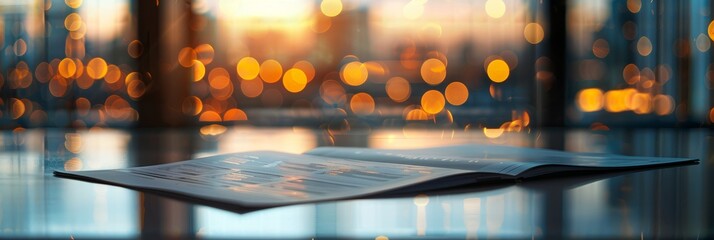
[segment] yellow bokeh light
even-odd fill
[[[65,19],[64,24],[65,28],[69,31],[75,31],[79,30],[82,26],[83,25],[81,16],[79,14],[75,13],[70,13]]]
[[[72,8],[76,9],[80,7],[82,5],[83,1],[84,0],[65,0],[66,5]]]
[[[218,67],[219,68],[215,68],[210,71],[208,79],[210,87],[214,89],[224,89],[230,85],[231,83],[230,77],[228,72],[226,69]]]
[[[422,95],[421,102],[422,109],[426,112],[430,114],[436,114],[440,112],[444,109],[445,103],[445,99],[442,93],[436,90],[430,90]]]
[[[340,76],[343,82],[351,86],[358,86],[363,84],[368,78],[368,71],[366,67],[363,63],[357,61],[353,61],[343,66],[340,72]]]
[[[611,90],[606,92],[604,96],[605,98],[605,104],[604,106],[606,111],[611,112],[621,112],[629,110],[629,103],[631,98],[636,91],[637,90],[631,89],[625,89],[621,90]]]
[[[142,55],[143,51],[143,44],[138,40],[133,40],[128,44],[127,51],[130,57],[134,58],[138,58]]]
[[[146,90],[146,86],[144,82],[139,80],[135,80],[137,81],[132,81],[128,83],[127,84],[127,93],[131,98],[136,99],[140,98],[145,92]]]
[[[224,113],[223,121],[244,121],[248,120],[247,114],[242,110],[241,109],[233,108],[231,109],[230,109]]]
[[[647,56],[652,53],[653,48],[652,44],[649,38],[648,38],[644,36],[640,38],[637,43],[637,49],[638,53],[642,56]]]
[[[627,8],[630,12],[634,13],[638,13],[641,10],[642,4],[641,0],[627,0]]]
[[[403,102],[407,100],[410,96],[411,90],[409,82],[405,79],[401,77],[392,77],[386,82],[385,89],[389,98],[396,102]]]
[[[283,70],[281,65],[278,61],[270,59],[265,61],[260,65],[260,68],[259,75],[262,80],[268,83],[274,83],[280,80],[280,79],[283,74]]]
[[[215,53],[213,46],[209,44],[201,44],[197,46],[194,50],[197,54],[197,60],[206,65],[210,64],[213,60]]]
[[[77,67],[75,63],[76,62],[69,58],[65,58],[59,63],[58,70],[59,72],[62,77],[67,78],[74,76],[77,70]]]
[[[708,26],[708,35],[711,40],[714,41],[714,20],[712,20]]]
[[[202,135],[207,136],[218,136],[226,132],[227,128],[224,126],[217,124],[209,124],[211,125],[201,127],[199,131]]]
[[[288,92],[296,93],[302,91],[306,86],[307,82],[307,78],[304,72],[300,69],[295,68],[291,68],[284,73],[283,80],[283,85]]]
[[[503,0],[487,0],[485,4],[485,8],[487,15],[493,18],[498,18],[502,17],[505,13],[506,9],[506,6]]]
[[[315,76],[316,71],[314,67],[310,62],[305,60],[301,60],[292,65],[294,69],[295,68],[302,70],[305,74],[307,78],[307,82],[309,82],[313,80]]]
[[[644,93],[634,93],[631,99],[631,102],[630,109],[634,112],[638,114],[647,114],[651,112],[652,110],[652,98],[650,94]]]
[[[622,75],[624,80],[629,84],[634,84],[640,81],[640,71],[638,67],[634,64],[629,64],[624,67]]]
[[[525,27],[523,32],[525,40],[532,44],[537,44],[541,42],[544,38],[544,30],[542,26],[538,23],[532,22],[534,23],[528,23]]]
[[[192,66],[194,60],[197,60],[197,54],[196,52],[193,48],[187,47],[180,49],[178,56],[178,61],[180,65],[187,68]]]
[[[350,108],[353,113],[360,115],[367,115],[373,113],[375,107],[375,103],[373,98],[367,93],[362,92],[360,93],[354,94],[350,100]]]
[[[709,118],[710,122],[714,123],[714,108],[711,108],[710,112],[709,113]]]
[[[405,116],[405,120],[412,121],[422,121],[431,119],[428,113],[421,109],[411,109]]]
[[[460,82],[451,82],[447,87],[445,91],[445,95],[446,99],[451,105],[458,106],[463,104],[467,101],[469,94],[468,89],[465,84],[464,84]]]
[[[601,89],[594,88],[587,88],[589,89],[584,89],[580,91],[577,95],[577,105],[581,111],[586,112],[593,112],[598,111],[602,109],[604,104],[604,95]]]
[[[258,62],[255,58],[249,57],[245,57],[240,60],[236,66],[236,70],[238,75],[243,79],[246,80],[252,80],[256,78],[260,72],[261,68],[260,64]]]
[[[494,82],[498,83],[503,82],[508,78],[510,73],[510,69],[508,65],[505,61],[500,59],[497,59],[490,62],[487,67],[487,74],[490,79]]]
[[[75,64],[76,68],[76,69],[75,73],[73,77],[76,78],[78,78],[83,75],[84,71],[84,65],[81,59],[77,58],[74,58],[73,60]]]
[[[342,12],[343,8],[343,5],[341,0],[323,0],[320,5],[320,9],[322,13],[326,16],[330,17],[334,17],[338,15]]]
[[[103,78],[107,73],[108,68],[105,60],[101,58],[97,57],[99,58],[94,58],[90,60],[87,64],[86,68],[87,74],[90,78],[95,79],[95,80]]]
[[[195,60],[194,61],[192,67],[192,72],[193,72],[192,76],[192,80],[195,82],[202,80],[205,75],[205,70],[206,72],[205,66],[201,61]]]
[[[446,75],[446,65],[438,59],[432,58],[425,61],[421,66],[420,72],[421,76],[425,82],[431,85],[437,85],[441,83],[445,79]]]

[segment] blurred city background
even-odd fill
[[[714,32],[710,14],[714,9],[708,0],[672,1],[610,0],[597,1],[458,0],[442,1],[414,0],[392,1],[342,0],[247,1],[231,0],[29,0],[25,1],[1,0],[0,5],[0,128],[13,130],[35,127],[124,127],[199,126],[204,133],[223,132],[229,125],[317,127],[336,131],[367,127],[433,127],[484,131],[487,136],[529,129],[535,126],[582,127],[601,130],[623,126],[652,127],[711,126],[714,121],[712,59],[711,46]]]

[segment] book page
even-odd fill
[[[674,158],[636,157],[610,154],[588,153],[576,153],[542,149],[525,148],[506,146],[480,145],[463,145],[459,146],[440,147],[421,149],[395,150],[337,147],[320,147],[304,153],[307,154],[339,158],[348,158],[374,162],[380,162],[417,165],[448,168],[509,175],[515,176],[535,167],[550,165],[578,168],[619,168],[656,165],[687,161],[691,159]]]
[[[112,170],[65,172],[55,173],[62,176],[79,178],[135,188],[150,189],[182,194],[205,199],[251,207],[270,206],[352,197],[380,192],[453,175],[467,173],[467,171],[421,166],[359,161],[347,159],[338,159],[308,155],[299,155],[275,152],[248,152],[213,156],[200,159],[151,166]]]

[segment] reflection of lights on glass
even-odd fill
[[[602,90],[595,88],[587,88],[589,89],[584,89],[580,91],[577,95],[577,105],[581,111],[586,112],[592,112],[601,110],[603,106],[604,98]]]
[[[500,59],[498,59],[491,61],[488,65],[487,70],[487,74],[490,79],[494,82],[498,83],[506,81],[510,73],[510,69],[506,62]]]
[[[297,93],[301,91],[306,87],[307,81],[307,77],[305,73],[300,69],[295,68],[291,68],[284,73],[283,80],[283,85],[288,92]]]
[[[640,38],[637,43],[637,50],[640,55],[644,56],[648,56],[652,51],[652,49],[653,47],[651,42],[650,39],[645,36],[644,36]]]
[[[260,66],[260,68],[259,75],[262,80],[268,83],[274,83],[280,80],[281,77],[283,73],[283,70],[281,65],[278,61],[271,59],[264,61]]]
[[[429,114],[423,110],[421,109],[410,109],[405,116],[405,120],[414,121],[418,121],[429,120],[430,118]]]
[[[420,194],[416,196],[415,196],[413,200],[414,203],[417,207],[416,225],[417,229],[417,235],[422,236],[426,235],[425,234],[427,222],[426,219],[426,206],[428,205],[429,201],[429,197],[425,194]]]
[[[82,169],[83,165],[82,161],[79,158],[75,157],[68,160],[64,163],[64,170],[69,171],[78,171]]]
[[[438,59],[431,58],[423,62],[421,66],[420,73],[424,81],[431,85],[437,85],[445,79],[446,75],[446,65]]]
[[[386,82],[385,89],[389,98],[396,102],[404,102],[409,98],[411,89],[409,82],[405,79],[401,77],[392,77]]]
[[[357,61],[353,61],[343,66],[340,72],[340,76],[343,82],[351,86],[358,86],[363,84],[368,78],[368,71],[366,67],[363,63]]]
[[[212,125],[205,126],[200,128],[200,133],[205,136],[215,136],[223,134],[227,129],[226,127],[218,124],[210,124]]]
[[[544,38],[544,31],[541,25],[538,23],[532,22],[534,23],[528,23],[525,27],[523,33],[526,40],[527,41],[532,44],[537,44],[541,42]]]
[[[458,106],[463,104],[467,101],[469,93],[467,88],[466,85],[460,82],[451,82],[447,87],[445,91],[445,95],[446,99],[451,105]]]
[[[468,239],[476,239],[479,226],[480,226],[481,212],[481,198],[467,198],[463,200],[464,224],[467,230],[466,237]]]
[[[502,17],[505,13],[506,9],[506,6],[503,0],[487,0],[485,4],[485,8],[487,15],[493,18],[498,18]]]
[[[374,111],[375,107],[375,103],[373,98],[367,93],[361,92],[353,95],[350,101],[350,108],[352,112],[358,115],[366,115],[370,114]]]
[[[342,12],[343,6],[342,1],[340,0],[323,0],[320,5],[320,9],[322,13],[326,16],[330,17],[334,17],[338,15]]]
[[[496,138],[500,137],[503,133],[505,129],[501,128],[485,128],[484,126],[483,131],[484,135],[488,138]]]
[[[422,96],[421,101],[422,109],[426,112],[430,114],[437,114],[443,110],[445,105],[445,101],[444,97],[440,91],[434,90],[429,90]]]
[[[65,142],[64,144],[66,149],[71,152],[76,154],[77,153],[81,152],[83,148],[83,141],[80,134],[74,133],[68,133],[66,134],[65,135]]]

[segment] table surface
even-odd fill
[[[470,131],[447,129],[369,129],[341,131],[295,128],[259,128],[239,127],[175,130],[124,130],[95,128],[87,130],[35,129],[0,132],[0,238],[126,238],[149,237],[256,238],[289,238],[304,239],[325,237],[388,238],[532,238],[537,239],[562,238],[714,238],[713,176],[714,164],[714,131],[707,129],[628,129],[601,131],[578,129],[549,129],[486,135],[481,130]],[[114,186],[96,184],[54,177],[51,172],[58,169],[73,170],[110,169],[170,162],[222,153],[261,150],[272,150],[300,153],[316,147],[330,145],[381,148],[422,148],[466,143],[507,145],[557,149],[578,152],[601,152],[645,156],[689,157],[702,159],[700,164],[630,172],[549,178],[502,185],[476,186],[390,198],[372,198],[297,205],[266,209],[241,214]]]

